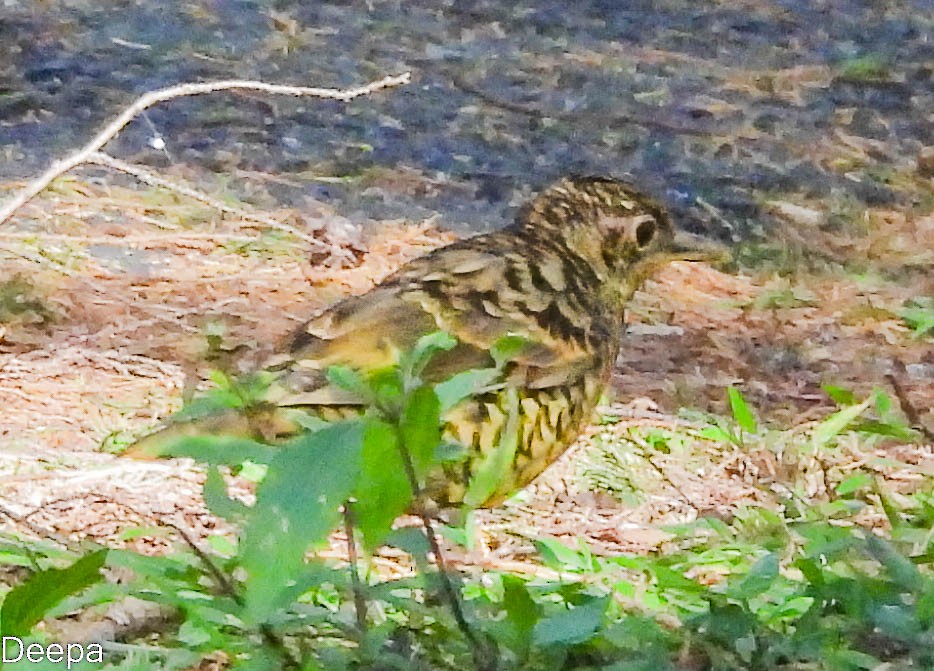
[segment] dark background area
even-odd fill
[[[4,3],[0,10],[0,179],[24,178],[39,172],[55,157],[81,145],[107,120],[142,92],[180,82],[240,78],[298,85],[352,87],[391,73],[413,70],[413,84],[350,103],[222,93],[159,104],[124,130],[107,148],[115,155],[159,167],[178,162],[227,175],[255,171],[295,178],[266,185],[277,202],[300,206],[306,196],[328,203],[355,220],[442,215],[443,224],[464,232],[499,226],[530,191],[567,172],[627,175],[663,199],[693,227],[735,240],[768,238],[774,222],[760,205],[780,193],[832,202],[831,211],[845,206],[895,204],[901,196],[891,188],[890,172],[912,164],[924,146],[933,144],[934,2],[899,2],[782,0],[734,2],[585,0],[528,2],[448,1],[255,2],[218,0],[139,2]],[[885,144],[867,165],[839,166],[822,148],[839,132]],[[155,131],[165,138],[168,154],[148,146]]]

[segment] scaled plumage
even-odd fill
[[[492,366],[491,347],[505,335],[520,335],[530,343],[503,368],[505,386],[463,401],[444,416],[446,439],[467,447],[467,460],[439,469],[428,478],[427,495],[441,506],[460,503],[479,464],[498,444],[512,414],[518,409],[518,444],[512,464],[493,493],[475,504],[494,505],[532,480],[572,444],[589,419],[607,383],[619,348],[624,304],[650,271],[678,255],[671,252],[674,233],[666,213],[657,203],[623,182],[602,178],[569,178],[559,181],[523,207],[513,226],[460,241],[410,262],[366,294],[345,299],[312,318],[294,334],[288,352],[273,358],[264,367],[273,380],[256,409],[248,414],[232,412],[171,426],[139,442],[135,452],[153,452],[152,446],[182,435],[213,433],[251,436],[269,442],[278,442],[301,430],[285,410],[297,408],[326,419],[357,413],[361,400],[327,382],[327,367],[340,363],[365,372],[390,366],[425,334],[445,330],[458,340],[456,347],[435,356],[423,376],[429,382],[439,382],[461,371]]]

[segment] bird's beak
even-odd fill
[[[677,230],[669,245],[667,250],[673,260],[698,261],[704,261],[712,263],[722,263],[731,260],[731,254],[728,246],[718,241],[696,234],[681,230]]]

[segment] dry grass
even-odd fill
[[[98,448],[124,443],[179,408],[183,391],[200,384],[209,368],[243,369],[262,356],[311,313],[344,295],[364,291],[407,260],[453,239],[426,223],[386,222],[367,240],[351,228],[339,232],[360,263],[351,268],[302,257],[286,239],[256,235],[245,222],[218,219],[200,205],[115,184],[69,179],[26,208],[14,226],[0,231],[0,286],[16,277],[25,278],[45,312],[28,311],[6,320],[0,340],[0,502],[23,518],[16,526],[76,538],[88,537],[150,551],[166,547],[165,537],[123,539],[127,528],[168,523],[188,529],[196,539],[223,529],[200,501],[201,473],[186,462],[128,463]],[[934,407],[934,391],[922,373],[933,365],[929,346],[912,336],[896,314],[906,298],[932,292],[931,278],[919,274],[901,282],[827,275],[790,280],[770,276],[728,275],[702,264],[675,264],[648,283],[629,308],[630,331],[614,379],[616,397],[626,403],[606,410],[620,421],[592,428],[578,446],[527,491],[498,510],[483,513],[486,551],[460,560],[477,565],[541,570],[530,559],[534,537],[585,538],[597,552],[650,551],[664,546],[669,537],[657,527],[707,514],[727,516],[743,505],[774,501],[774,484],[788,477],[784,463],[762,444],[744,452],[697,438],[683,452],[646,458],[631,452],[625,466],[646,490],[640,500],[627,506],[608,496],[587,491],[579,474],[589,450],[630,444],[648,426],[675,432],[692,429],[673,414],[681,406],[724,412],[723,387],[742,382],[748,398],[774,426],[803,430],[832,407],[819,385],[828,381],[863,393],[880,384],[894,359],[905,364],[904,390],[917,409]],[[858,254],[870,253],[890,264],[927,253],[903,238],[930,233],[930,217],[910,221],[893,212],[869,212],[870,234],[855,242]],[[908,467],[880,472],[896,489],[912,487],[932,469],[931,446],[889,446]],[[319,203],[301,215],[307,230],[324,230],[341,219]],[[856,443],[849,453],[853,464],[876,458]]]

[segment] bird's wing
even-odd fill
[[[343,300],[306,323],[295,335],[289,353],[268,361],[266,369],[275,372],[276,381],[268,392],[268,400],[278,405],[344,405],[362,403],[362,399],[327,382],[326,371],[331,365],[342,364],[365,372],[396,364],[400,353],[411,350],[421,336],[443,329],[459,340],[455,349],[437,354],[424,373],[428,381],[440,381],[457,372],[493,365],[490,350],[504,335],[521,335],[530,343],[513,358],[512,367],[521,379],[516,382],[533,387],[560,385],[575,379],[591,362],[583,344],[556,333],[542,315],[551,310],[561,310],[561,295],[548,295],[532,286],[525,260],[515,255],[494,254],[455,244],[409,263],[380,286],[365,294]]]
[[[586,343],[588,333],[594,326],[592,315],[574,305],[566,275],[568,270],[560,258],[549,252],[532,253],[510,246],[514,238],[493,234],[464,242],[466,247],[449,247],[446,254],[430,263],[430,268],[407,273],[414,281],[406,296],[408,301],[417,301],[423,310],[433,315],[439,328],[452,334],[462,343],[488,353],[504,335],[519,335],[529,343],[512,358],[513,365],[526,369],[524,384],[533,387],[560,385],[570,381],[592,364],[592,352]],[[442,356],[438,363],[445,363]]]
[[[363,399],[327,381],[327,369],[334,365],[345,365],[364,373],[381,369],[398,363],[400,354],[410,351],[421,337],[446,327],[401,284],[391,282],[377,287],[366,294],[345,299],[306,323],[295,335],[289,353],[275,357],[266,363],[265,369],[274,373],[274,382],[265,395],[267,401],[282,406],[356,405],[362,403]],[[432,362],[433,377],[443,379],[456,372],[493,365],[487,350],[459,341],[454,349],[438,354]]]

